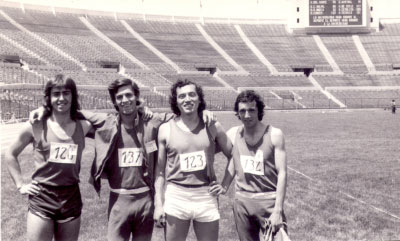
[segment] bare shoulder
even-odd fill
[[[284,135],[281,129],[274,127],[271,126],[271,138],[272,144],[274,144],[276,146],[280,146],[284,145]]]
[[[233,144],[234,144],[234,142],[236,135],[237,132],[240,127],[241,126],[235,126],[231,128],[227,131],[227,135],[229,139],[230,139]]]
[[[168,136],[169,136],[170,130],[170,123],[168,122],[161,124],[159,128],[158,135],[158,141],[166,141]]]

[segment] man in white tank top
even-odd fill
[[[185,241],[192,221],[194,230],[198,240],[214,241],[218,239],[218,231],[219,219],[218,204],[216,196],[222,191],[221,185],[216,183],[213,165],[216,144],[229,159],[232,146],[222,127],[218,122],[214,125],[207,126],[201,121],[200,114],[205,108],[205,102],[201,87],[194,83],[185,79],[177,81],[171,88],[170,104],[173,111],[177,117],[160,126],[158,137],[159,155],[156,167],[155,198],[155,204],[154,219],[158,225],[165,225],[166,241]]]
[[[267,225],[271,227],[271,230],[274,235],[282,228],[287,229],[286,224],[286,219],[283,211],[283,207],[286,190],[287,169],[285,144],[283,134],[280,129],[262,123],[265,106],[259,94],[252,90],[247,90],[240,93],[237,98],[235,104],[234,109],[242,125],[231,128],[227,133],[233,144],[232,157],[225,174],[222,184],[225,193],[229,186],[235,176],[235,191],[234,214],[238,234],[241,241],[249,241],[260,240],[260,232],[265,235],[267,231]]]

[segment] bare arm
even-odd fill
[[[232,158],[232,151],[233,147],[232,142],[232,138],[229,137],[230,134],[231,136],[233,131],[230,130],[231,133],[225,133],[225,132],[223,128],[218,121],[215,125],[216,130],[217,134],[217,142],[225,156],[226,156],[228,160],[223,179],[221,185],[214,185],[214,186],[210,188],[210,193],[214,195],[216,195],[225,194],[229,188],[230,185],[233,180],[235,173],[234,168],[234,164]],[[235,132],[232,134],[236,134],[236,132]]]
[[[284,136],[281,130],[276,128],[272,128],[271,137],[272,143],[275,149],[275,163],[278,174],[276,197],[274,209],[271,215],[270,220],[273,227],[282,224],[282,217],[284,201],[286,193],[287,179],[287,167],[286,152],[285,145]]]
[[[19,165],[18,157],[28,144],[33,143],[33,138],[32,125],[29,123],[25,123],[22,129],[17,138],[11,145],[5,154],[5,159],[7,167],[11,177],[13,180],[17,188],[21,194],[27,194],[34,195],[38,194],[40,188],[35,184],[38,184],[34,181],[28,184],[23,184],[23,180],[21,172],[20,163]]]
[[[156,170],[155,174],[156,178],[155,185],[155,204],[154,219],[158,226],[160,227],[165,225],[165,216],[163,208],[164,193],[165,181],[165,172],[167,156],[166,153],[166,146],[170,130],[168,123],[165,123],[160,126],[158,136],[158,159],[156,165]]]
[[[233,180],[235,175],[234,162],[231,155],[231,157],[230,160],[228,162],[223,179],[221,186],[225,189],[225,193],[226,193],[230,186]],[[235,138],[237,131],[237,127],[234,127],[229,130],[228,131],[226,135],[230,141],[233,149],[233,145],[235,140]],[[232,155],[232,150],[231,153]]]

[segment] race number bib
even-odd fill
[[[244,172],[256,175],[264,175],[264,162],[263,153],[261,150],[257,150],[256,155],[254,156],[240,155],[240,161]]]
[[[182,154],[181,153],[179,157],[180,161],[180,167],[182,172],[191,172],[195,171],[202,170],[206,167],[206,159],[205,152],[203,151],[197,151],[199,152],[194,152]]]
[[[51,142],[50,145],[50,151],[49,162],[59,163],[66,164],[75,164],[76,162],[77,154],[78,150],[78,146],[77,144],[65,143],[59,143]]]
[[[142,166],[143,162],[143,157],[142,152],[140,148],[119,148],[118,151],[118,155],[119,167],[138,167]]]

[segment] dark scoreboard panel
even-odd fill
[[[363,0],[309,0],[309,26],[332,26],[336,27],[343,26],[362,26],[363,22],[363,8],[362,4]]]

